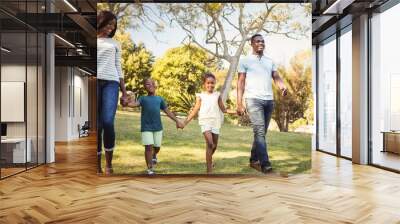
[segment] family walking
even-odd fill
[[[195,105],[185,120],[181,122],[168,108],[168,103],[160,96],[156,96],[156,83],[150,78],[146,79],[143,84],[148,94],[135,99],[127,94],[121,67],[121,49],[118,42],[112,39],[117,28],[117,19],[110,11],[102,11],[97,16],[97,76],[98,82],[97,86],[98,146],[97,150],[98,160],[97,173],[102,174],[101,160],[102,152],[104,147],[106,163],[105,175],[113,174],[112,159],[115,146],[115,138],[114,121],[118,102],[119,88],[121,92],[120,103],[123,107],[141,107],[141,136],[144,149],[144,155],[147,167],[146,172],[150,175],[155,173],[154,168],[158,162],[157,157],[161,147],[163,128],[161,121],[161,110],[172,120],[176,123],[177,128],[184,128],[198,113],[198,122],[206,144],[206,157],[207,173],[212,173],[213,165],[212,157],[217,148],[220,129],[224,119],[223,113],[227,113],[219,92],[215,91],[216,77],[211,73],[204,74],[202,82],[203,92],[196,94]],[[274,106],[272,86],[272,79],[279,88],[283,95],[287,95],[287,90],[277,71],[276,67],[272,60],[264,55],[265,42],[261,34],[255,34],[250,39],[252,53],[248,56],[241,58],[238,68],[237,97],[237,114],[241,116],[248,112],[253,130],[254,137],[249,160],[250,166],[264,173],[270,172],[272,168],[268,155],[266,135]]]

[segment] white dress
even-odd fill
[[[201,106],[199,112],[199,125],[204,126],[220,129],[221,126],[223,122],[223,114],[218,104],[218,101],[220,94],[219,92],[214,92],[210,94],[206,92],[205,92],[200,93],[195,95],[201,99]]]

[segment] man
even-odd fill
[[[266,173],[272,170],[271,164],[268,157],[266,139],[266,135],[274,106],[272,84],[272,79],[282,92],[283,97],[287,94],[287,89],[283,81],[278,74],[277,69],[272,60],[264,55],[265,43],[263,38],[260,34],[256,34],[251,37],[252,54],[241,59],[239,63],[237,87],[237,111],[238,115],[242,115],[245,113],[245,109],[243,105],[243,95],[246,102],[246,107],[252,126],[254,135],[254,139],[251,151],[250,164],[251,167],[259,170],[264,173]]]

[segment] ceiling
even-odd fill
[[[96,74],[96,0],[41,0],[37,1],[15,0],[0,0],[0,27],[2,31],[2,45],[12,51],[6,55],[11,60],[12,58],[22,60],[27,54],[28,58],[37,54],[38,48],[43,48],[42,44],[37,44],[36,36],[45,32],[53,33],[57,34],[55,41],[56,66],[78,66],[94,74]]]
[[[318,44],[323,40],[336,33],[336,31],[342,29],[352,23],[353,18],[358,16],[369,11],[374,11],[389,0],[312,0],[313,9],[312,14],[312,28],[313,44]]]

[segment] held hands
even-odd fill
[[[242,103],[238,103],[237,107],[237,111],[236,111],[239,116],[241,116],[245,114],[245,109]]]
[[[124,97],[123,95],[120,99],[120,104],[125,107],[135,107],[140,106],[140,105],[136,99],[134,94],[132,92],[128,91],[127,92],[124,99]]]
[[[237,114],[237,111],[230,109],[226,109],[224,112],[224,113],[229,114]]]
[[[122,95],[120,98],[120,104],[124,107],[126,107],[128,105],[129,101],[129,99],[127,95]]]
[[[179,120],[177,120],[176,123],[176,128],[179,129],[179,128],[182,129],[185,127],[185,123]]]

